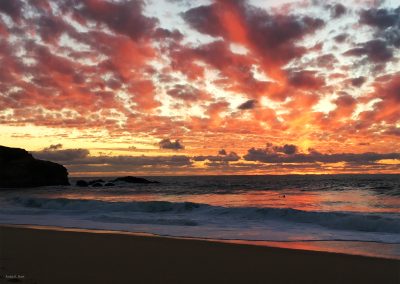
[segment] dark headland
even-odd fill
[[[24,149],[0,146],[0,188],[3,187],[9,188],[46,186],[53,185],[69,185],[67,169],[63,165],[48,161],[36,159]]]

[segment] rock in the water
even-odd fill
[[[105,181],[101,179],[98,179],[90,181],[89,180],[88,184],[91,185],[98,183],[104,183]]]
[[[31,187],[53,185],[69,185],[67,169],[61,165],[53,162],[36,159],[24,149],[0,146],[0,187]]]
[[[120,182],[135,183],[159,183],[155,181],[150,181],[146,179],[137,177],[130,176],[126,176],[124,177],[119,177],[113,180],[112,182]]]
[[[88,182],[87,182],[84,180],[79,180],[76,182],[76,186],[83,187],[87,187],[89,186]]]

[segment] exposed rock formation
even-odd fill
[[[104,186],[106,187],[115,186],[119,184],[120,185],[124,183],[138,183],[142,184],[159,183],[156,181],[151,181],[144,178],[135,177],[131,176],[126,176],[124,177],[119,177],[113,180],[105,181],[101,179],[97,179],[89,181],[83,180],[77,180],[76,182],[76,186],[83,187],[100,187]]]
[[[53,185],[69,185],[67,169],[61,165],[53,162],[36,159],[24,149],[0,146],[0,187],[31,187]]]
[[[89,180],[88,185],[92,185],[92,186],[97,183],[100,183],[101,184],[105,182],[104,180],[100,179],[96,179],[91,181],[90,182]]]
[[[79,180],[77,181],[76,182],[76,186],[83,187],[88,187],[89,183],[84,180]]]
[[[119,177],[111,181],[114,182],[118,182],[120,181],[130,183],[159,183],[156,181],[150,181],[146,179],[137,177],[130,176],[127,176],[123,177]]]

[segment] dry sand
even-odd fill
[[[104,283],[116,284],[125,283],[186,283],[244,283],[248,284],[259,283],[377,283],[400,283],[400,260],[393,260],[332,253],[296,250],[249,245],[222,243],[209,241],[110,233],[99,233],[76,231],[60,231],[48,229],[37,229],[17,227],[0,226],[0,273],[2,277],[0,283],[35,283],[39,284]]]

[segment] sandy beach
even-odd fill
[[[0,226],[0,271],[2,283],[80,283],[354,283],[400,283],[400,261],[351,255],[277,248],[249,245],[223,243],[200,240],[193,240],[126,234],[84,232],[80,231],[64,231],[48,229],[36,229],[21,227]]]

